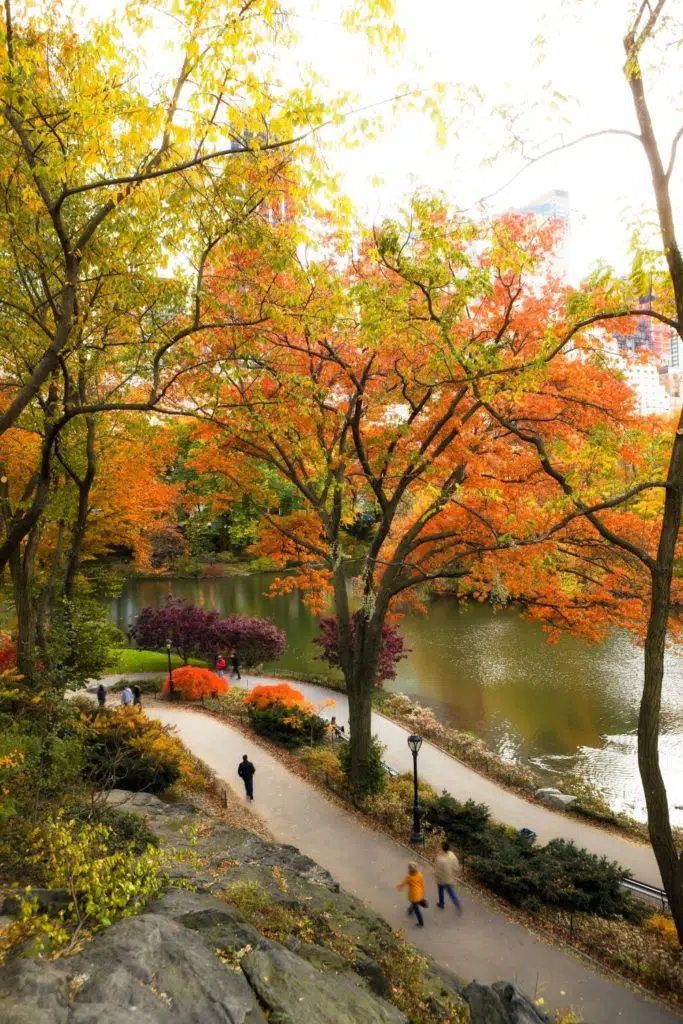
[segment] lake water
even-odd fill
[[[447,598],[431,602],[427,614],[408,614],[400,624],[410,653],[400,664],[397,679],[386,686],[407,694],[434,708],[443,722],[474,733],[505,758],[536,766],[550,779],[555,772],[577,771],[603,791],[613,806],[644,821],[645,813],[636,762],[635,734],[643,666],[642,652],[623,634],[616,633],[598,647],[568,637],[550,646],[540,627],[526,622],[514,611],[494,612],[489,606],[473,605],[463,611]],[[168,593],[221,612],[271,617],[286,633],[289,646],[278,666],[327,676],[332,672],[318,658],[312,639],[317,633],[316,621],[297,593],[271,599],[264,594],[273,577],[265,574],[214,580],[130,580],[112,607],[113,620],[125,631],[143,605],[162,606]],[[683,650],[668,653],[662,705],[661,756],[675,823],[683,826]]]

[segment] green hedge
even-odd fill
[[[452,844],[466,859],[471,870],[487,887],[514,905],[533,911],[544,905],[595,914],[604,917],[622,916],[633,919],[639,917],[639,908],[623,889],[622,883],[629,873],[615,862],[596,856],[568,841],[556,839],[544,846],[534,846],[508,828],[490,822],[490,813],[487,807],[470,800],[463,804],[445,792],[440,798],[424,803],[424,825],[431,829],[441,829]]]

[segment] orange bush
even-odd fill
[[[299,708],[309,713],[313,711],[313,706],[307,701],[302,693],[286,683],[279,683],[270,685],[257,685],[245,698],[245,704],[252,705],[260,710],[264,710],[271,707],[275,704],[279,704],[285,707]]]
[[[649,930],[659,935],[674,946],[678,945],[677,931],[673,920],[661,914],[653,914],[645,923],[645,927]]]
[[[184,666],[173,670],[172,676],[174,692],[183,699],[190,701],[225,693],[229,690],[229,683],[224,679],[208,669],[192,666]],[[169,676],[167,676],[162,688],[162,693],[169,694],[170,690]]]

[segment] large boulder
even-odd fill
[[[547,787],[536,790],[534,795],[536,799],[550,807],[557,809],[566,809],[576,802],[577,798],[571,795],[565,794],[554,788]]]
[[[27,960],[16,960],[0,972],[0,1020],[7,1024],[119,1024],[133,1020],[154,1024],[265,1024],[266,1019],[245,977],[224,964],[209,948],[203,939],[169,918],[153,914],[144,914],[117,923],[94,938],[82,954],[48,964]]]
[[[464,989],[463,994],[470,1008],[471,1024],[549,1024],[550,1018],[542,1012],[521,993],[519,989],[511,983],[502,981],[489,986],[480,984],[475,981],[471,983]]]
[[[279,944],[273,943],[269,948],[254,950],[245,955],[241,962],[242,969],[259,998],[278,1019],[324,1024],[408,1024],[408,1018],[397,1008],[370,993],[359,979],[350,974],[323,974]]]

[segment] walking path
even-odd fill
[[[661,888],[661,876],[650,845],[634,842],[626,837],[594,826],[575,817],[555,812],[542,805],[523,798],[495,783],[429,743],[425,741],[420,751],[418,764],[420,776],[438,792],[446,790],[458,800],[472,799],[488,806],[494,819],[516,829],[527,827],[536,832],[540,843],[546,843],[555,837],[571,840],[593,853],[619,862],[636,879]],[[398,771],[412,771],[412,756],[406,742],[407,732],[403,727],[379,714],[373,712],[373,731],[386,747],[385,761]],[[321,714],[329,719],[334,714],[339,725],[345,725],[348,734],[348,701],[344,694],[324,687],[291,681],[314,704],[320,705],[333,698],[335,706],[322,709]],[[123,678],[149,678],[160,673],[143,673],[103,677],[103,681],[108,687]],[[258,683],[273,683],[270,677],[244,676],[241,684],[250,687]]]
[[[517,829],[528,827],[537,833],[539,842],[544,844],[556,837],[570,840],[594,853],[617,861],[630,871],[634,878],[661,888],[661,875],[650,845],[634,842],[625,837],[594,826],[575,817],[555,812],[541,804],[527,800],[500,786],[429,743],[424,741],[419,754],[418,765],[420,776],[439,793],[445,789],[458,800],[472,799],[488,806],[494,819]],[[412,772],[412,755],[406,743],[407,732],[403,727],[379,714],[373,715],[373,731],[386,747],[385,761],[394,769]],[[338,723],[348,726],[348,702],[346,696],[323,687],[292,682],[308,699],[317,704],[331,698],[335,699],[337,706],[321,711],[327,717],[336,716]]]
[[[147,705],[147,713],[176,728],[183,742],[229,784],[239,789],[237,766],[242,754],[248,752],[256,765],[255,805],[279,841],[293,844],[328,869],[344,888],[367,902],[395,928],[406,928],[410,941],[467,980],[474,978],[486,984],[499,979],[516,981],[529,996],[542,999],[547,1009],[572,1006],[591,1024],[673,1024],[681,1019],[672,1011],[594,969],[581,958],[543,941],[471,890],[464,893],[465,914],[459,919],[450,908],[440,912],[434,908],[433,892],[424,930],[415,928],[406,916],[406,899],[393,888],[405,873],[409,852],[398,843],[362,825],[357,818],[325,798],[316,788],[287,770],[273,755],[249,742],[238,730],[202,712],[156,702]]]

